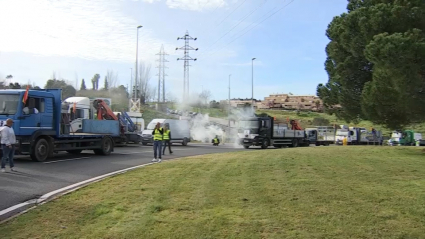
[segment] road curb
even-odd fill
[[[43,195],[37,199],[32,199],[27,201],[10,207],[0,211],[0,224],[4,223],[35,208],[40,205],[57,198],[89,185],[93,183],[97,182],[116,175],[125,173],[129,171],[158,163],[151,163],[144,164],[116,171],[99,176],[77,183],[55,190],[50,192]],[[175,159],[165,160],[166,161],[171,161],[179,158],[173,158]]]

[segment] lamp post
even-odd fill
[[[230,88],[231,90],[230,86],[230,82],[231,74],[229,74],[229,84],[228,88],[229,86],[228,99],[228,128],[230,132]]]
[[[138,98],[138,67],[139,69],[138,64],[138,43],[139,29],[143,27],[140,25],[138,26],[137,27],[137,32],[136,49],[136,63],[135,80],[135,92],[136,96],[133,98]]]
[[[254,110],[254,72],[253,63],[256,58],[252,58],[252,106]]]

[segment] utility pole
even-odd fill
[[[254,110],[254,70],[253,63],[256,58],[252,58],[252,107]]]
[[[228,91],[229,89],[228,96],[228,126],[230,132],[230,93],[231,89],[230,86],[230,82],[231,74],[229,74],[229,80]]]
[[[130,100],[130,112],[136,112],[140,113],[141,108],[140,107],[140,98],[138,92],[139,92],[138,85],[138,67],[139,69],[138,60],[138,47],[139,29],[143,27],[140,24],[138,27],[137,25],[137,29],[136,48],[136,54],[135,73],[134,90],[132,88],[132,92],[134,91],[133,95],[132,93],[132,97]],[[132,69],[131,71],[131,76],[132,74]]]
[[[198,48],[194,48],[189,45],[189,41],[192,40],[197,40],[197,38],[192,38],[189,34],[187,30],[186,33],[183,37],[178,37],[177,40],[181,40],[179,39],[185,40],[185,44],[183,47],[177,48],[175,49],[178,50],[183,50],[184,52],[184,57],[182,58],[177,58],[177,60],[184,60],[184,75],[183,94],[183,101],[186,100],[189,94],[189,61],[193,60],[194,61],[198,60],[195,58],[191,58],[189,55],[189,51],[192,50],[198,51]]]
[[[155,54],[160,56],[158,60],[159,64],[157,68],[159,68],[158,77],[158,99],[157,97],[158,104],[161,100],[161,95],[162,97],[162,102],[166,103],[165,102],[165,76],[166,76],[165,72],[165,68],[168,68],[165,66],[165,62],[169,62],[165,59],[165,55],[169,55],[166,53],[165,53],[163,45],[162,45],[159,53]]]

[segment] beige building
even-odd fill
[[[252,103],[252,99],[248,98],[244,99],[239,98],[235,99],[231,99],[230,102],[231,107],[240,108],[245,106],[246,105],[251,105]],[[229,100],[221,100],[220,103],[220,105],[228,105]],[[262,102],[261,101],[256,99],[254,99],[254,107],[255,107]]]
[[[271,96],[265,97],[263,101],[258,100],[254,99],[254,107],[258,109],[270,109],[274,108],[291,109],[309,110],[316,111],[322,108],[322,102],[319,97],[312,95],[302,95],[280,94],[272,94]],[[231,99],[230,102],[231,107],[242,107],[246,105],[251,105],[251,99],[246,99]],[[227,105],[229,100],[223,100],[219,102],[222,105]]]
[[[269,108],[277,108],[292,109],[311,110],[315,111],[321,108],[322,102],[319,97],[312,95],[303,95],[281,94],[273,94],[264,98],[263,104]]]

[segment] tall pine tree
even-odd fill
[[[80,90],[86,90],[85,80],[83,79],[82,78],[81,87],[80,85]]]

